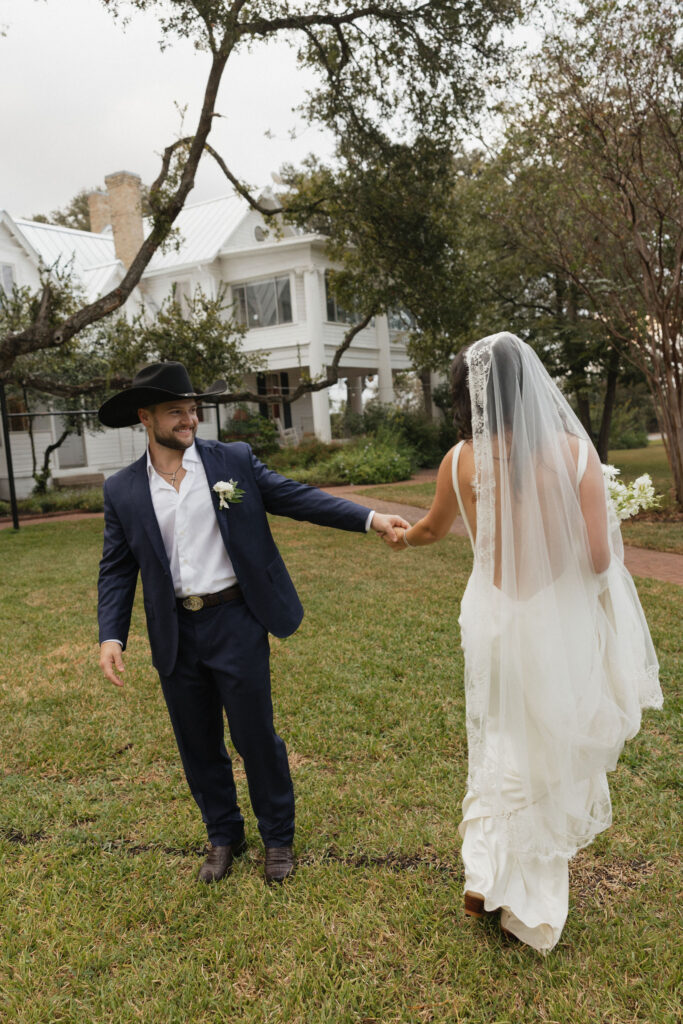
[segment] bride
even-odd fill
[[[599,458],[583,427],[531,348],[509,333],[500,333],[477,341],[455,359],[451,374],[456,423],[463,439],[446,455],[439,470],[434,503],[428,514],[390,545],[397,550],[429,545],[445,537],[459,510],[467,527],[474,553],[473,569],[462,600],[460,622],[464,654],[469,771],[460,829],[465,870],[465,912],[475,918],[500,909],[501,929],[545,953],[557,944],[568,913],[568,860],[612,822],[606,772],[615,768],[623,743],[638,732],[642,707],[661,707],[657,660],[637,594],[623,562],[623,548],[617,520],[608,503]]]

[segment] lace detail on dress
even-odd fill
[[[472,413],[472,433],[475,464],[474,491],[477,504],[477,535],[475,547],[475,556],[486,579],[493,580],[495,549],[495,480],[487,405],[487,391],[491,362],[492,343],[487,338],[471,346],[467,354],[470,396]]]

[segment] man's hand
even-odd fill
[[[114,685],[123,686],[123,680],[118,677],[116,672],[122,673],[125,671],[123,662],[121,645],[115,641],[104,641],[100,647],[100,666],[104,674]]]
[[[371,529],[378,533],[382,539],[392,543],[398,540],[398,536],[394,528],[398,527],[404,530],[408,529],[410,525],[403,517],[393,514],[389,515],[375,512],[371,524]]]
[[[386,535],[382,538],[389,548],[395,551],[403,551],[408,550],[403,538],[406,531],[404,528],[398,527],[395,532],[395,538],[393,541]]]

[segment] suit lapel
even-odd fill
[[[223,449],[195,438],[195,444],[205,470],[213,507],[225,546],[229,554],[229,537],[228,516],[219,509],[219,498],[213,489],[215,483],[226,478],[226,471]]]
[[[147,459],[146,454],[133,465],[133,481],[132,485],[133,499],[133,506],[137,511],[146,533],[155,552],[164,566],[170,568],[167,556],[152,501],[147,470]]]

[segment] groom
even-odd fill
[[[184,365],[174,362],[152,364],[138,373],[131,387],[110,398],[99,410],[100,421],[109,428],[143,424],[148,434],[148,450],[138,461],[107,479],[104,489],[104,541],[99,580],[100,665],[107,679],[119,686],[138,573],[142,579],[146,618],[153,663],[158,672],[188,784],[206,825],[211,846],[197,877],[204,882],[217,881],[229,873],[233,859],[245,851],[244,822],[238,806],[231,762],[224,743],[224,708],[233,745],[243,759],[251,801],[265,847],[265,878],[268,883],[281,882],[293,872],[294,797],[285,744],[274,730],[270,685],[268,632],[283,638],[296,631],[304,611],[271,534],[266,512],[360,533],[371,528],[385,538],[395,540],[394,526],[409,526],[400,516],[383,515],[280,476],[258,461],[247,444],[197,440],[197,402],[226,391],[222,381],[202,394],[195,393]]]

